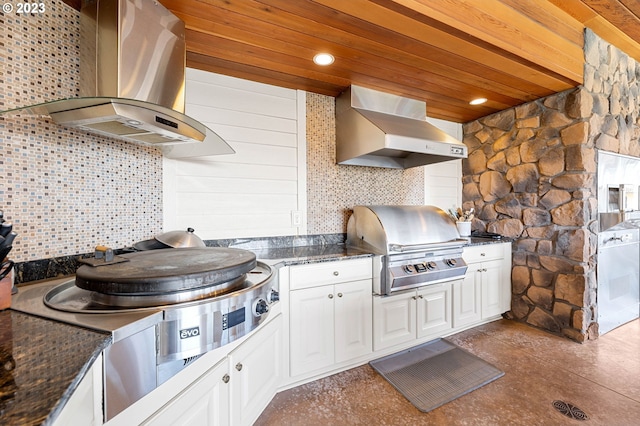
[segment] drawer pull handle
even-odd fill
[[[333,274],[335,276],[339,276],[339,271],[334,271]]]
[[[235,367],[237,371],[241,371],[243,367],[244,366],[240,363],[237,363]]]
[[[228,383],[230,380],[230,376],[227,374],[226,374],[222,377],[222,381],[225,383]]]
[[[333,299],[334,295],[333,297],[333,294],[330,294],[328,295],[329,299]]]
[[[486,257],[486,253],[482,252],[484,253],[480,253],[480,256],[484,257],[485,255]]]
[[[338,297],[341,297],[339,298],[343,297],[343,294],[342,293],[338,293]]]

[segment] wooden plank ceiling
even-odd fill
[[[640,1],[636,0],[159,0],[186,23],[187,66],[213,72],[295,89],[336,96],[350,85],[355,84],[426,101],[428,116],[458,122],[467,122],[492,113],[574,87],[582,83],[583,63],[583,29],[587,26],[640,61]],[[329,52],[336,58],[334,64],[324,67],[313,64],[312,59],[317,52]],[[488,98],[488,102],[479,106],[469,105],[469,101],[478,97]]]

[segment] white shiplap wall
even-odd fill
[[[194,227],[197,235],[204,239],[215,239],[306,234],[306,166],[305,93],[297,91],[187,68],[186,101],[186,113],[211,128],[233,147],[235,154],[178,160],[164,159],[163,187],[164,217],[164,231]],[[294,217],[299,218],[299,223],[294,221]]]
[[[445,210],[462,206],[462,160],[453,160],[445,162],[428,165],[424,167],[425,185],[425,205],[434,205]],[[462,124],[430,118],[429,118],[429,122],[459,140],[463,139]]]

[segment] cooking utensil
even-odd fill
[[[11,271],[14,266],[14,262],[12,261],[5,261],[7,262],[3,262],[0,266],[0,280],[1,280],[7,276]]]
[[[0,247],[0,261],[4,260],[8,255],[12,248],[12,246],[3,246],[5,247]]]
[[[12,223],[8,222],[3,222],[5,223],[0,224],[0,236],[5,237],[6,237],[11,233],[12,229]]]
[[[194,234],[194,229],[189,227],[186,231],[172,231],[155,236],[155,239],[164,244],[173,248],[181,248],[190,247],[205,248],[206,246],[201,238]]]
[[[0,241],[0,248],[2,247],[6,247],[11,246],[13,241],[17,235],[17,233],[13,232],[12,232],[4,238],[4,241]]]

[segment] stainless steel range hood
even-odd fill
[[[175,158],[235,153],[233,149],[220,137],[205,125],[185,115],[185,86],[186,52],[184,23],[158,2],[151,0],[83,0],[80,21],[80,96],[10,110],[3,113],[46,115],[58,124],[96,134],[145,145],[159,146],[166,157]]]
[[[338,164],[367,166],[403,169],[467,157],[467,147],[459,141],[426,121],[426,103],[358,86],[353,85],[338,97],[336,103],[336,159]]]

